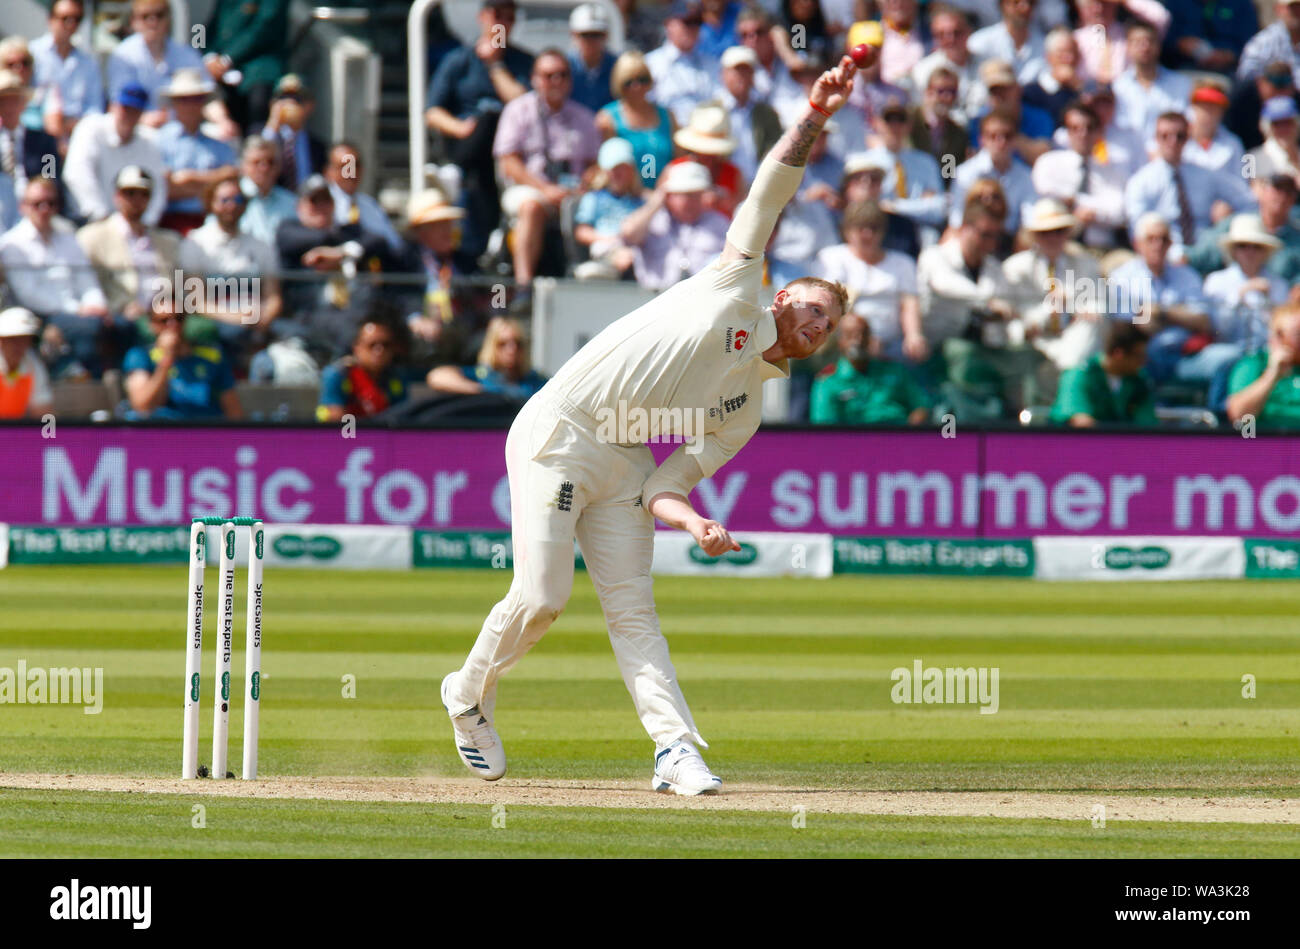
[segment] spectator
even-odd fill
[[[722,251],[728,224],[726,216],[708,208],[706,195],[712,188],[712,181],[707,168],[694,161],[671,166],[647,202],[624,220],[621,234],[625,244],[637,248],[635,275],[640,286],[656,289],[666,289],[684,277],[697,273]]]
[[[771,106],[758,100],[753,94],[754,78],[758,60],[753,50],[743,46],[732,46],[721,57],[723,90],[720,98],[728,113],[730,127],[736,135],[736,147],[730,159],[739,170],[741,181],[747,183],[753,181],[760,160],[779,140],[782,130],[780,120]],[[684,136],[690,133],[688,128],[679,134]]]
[[[1238,176],[1216,174],[1181,160],[1189,123],[1181,113],[1170,112],[1163,115],[1156,122],[1157,156],[1131,178],[1125,189],[1125,213],[1131,227],[1148,212],[1156,212],[1171,226],[1174,260],[1181,259],[1186,246],[1193,245],[1198,233],[1236,212],[1255,210],[1256,204],[1248,186]]]
[[[240,419],[243,415],[230,366],[217,347],[190,345],[184,334],[185,312],[174,310],[169,296],[163,295],[150,312],[149,326],[155,340],[148,346],[136,346],[127,353],[122,365],[129,407],[127,419],[196,419],[211,418]]]
[[[1264,142],[1264,136],[1261,132],[1260,115],[1265,103],[1275,98],[1282,97],[1294,99],[1297,94],[1291,65],[1280,61],[1270,65],[1254,79],[1253,88],[1246,83],[1238,82],[1233,91],[1234,103],[1224,121],[1231,130],[1240,137],[1245,148],[1254,149]]]
[[[1084,242],[1090,247],[1104,251],[1127,242],[1124,207],[1124,191],[1128,176],[1126,169],[1113,162],[1100,162],[1095,158],[1096,147],[1101,138],[1100,121],[1097,113],[1078,99],[1064,110],[1064,126],[1069,146],[1043,154],[1034,164],[1031,179],[1036,194],[1061,201],[1083,227]]]
[[[28,88],[29,92],[21,117],[21,124],[28,129],[43,131],[44,124],[41,89],[33,87],[35,68],[34,59],[26,40],[20,36],[10,36],[0,41],[0,68],[17,74],[23,86]]]
[[[53,410],[53,400],[48,373],[33,351],[32,344],[40,329],[40,322],[32,312],[22,307],[11,307],[0,313],[0,419],[40,418]]]
[[[840,208],[863,201],[871,201],[883,204],[883,183],[892,165],[886,156],[878,153],[860,153],[849,158],[844,164],[839,200],[836,206]],[[887,249],[899,252],[913,258],[921,251],[916,225],[909,218],[886,211],[886,230],[883,245]]]
[[[616,100],[604,106],[597,114],[595,120],[603,138],[618,137],[630,142],[636,155],[636,164],[644,186],[651,189],[655,186],[660,172],[673,158],[673,135],[677,126],[666,108],[652,103],[648,97],[654,81],[639,52],[628,52],[621,55],[616,62],[611,77],[611,88]]]
[[[837,363],[819,373],[812,386],[810,420],[814,424],[847,425],[920,425],[929,421],[931,405],[929,398],[908,372],[897,364],[878,357],[872,352],[872,330],[869,320],[853,311],[844,314],[835,332],[840,355]]]
[[[1237,81],[1249,81],[1261,76],[1275,63],[1285,63],[1290,69],[1294,82],[1300,82],[1300,56],[1296,53],[1300,44],[1300,0],[1283,0],[1274,4],[1275,21],[1251,38],[1245,45],[1236,70]]]
[[[1112,87],[1117,101],[1119,122],[1136,131],[1144,144],[1154,135],[1157,119],[1165,113],[1182,112],[1187,108],[1192,90],[1191,81],[1185,76],[1163,67],[1159,62],[1159,35],[1156,28],[1142,21],[1132,21],[1127,30],[1127,51],[1129,65],[1113,82]]]
[[[365,319],[359,325],[348,356],[343,357],[326,367],[321,374],[321,388],[316,417],[320,422],[339,422],[346,414],[357,418],[369,418],[379,414],[391,406],[405,401],[408,393],[401,375],[393,368],[398,349],[398,335],[394,328],[380,319]]]
[[[1212,342],[1212,326],[1200,276],[1187,265],[1168,263],[1170,232],[1169,224],[1157,212],[1147,212],[1136,223],[1134,245],[1139,255],[1115,269],[1107,278],[1112,286],[1107,299],[1117,304],[1113,316],[1131,321],[1147,332],[1151,339],[1148,357],[1151,376],[1158,383],[1177,381],[1209,385],[1219,372],[1239,357],[1241,349],[1234,344]]]
[[[739,41],[736,30],[736,23],[742,4],[733,0],[701,0],[700,11],[702,20],[698,48],[701,53],[715,60],[719,60],[727,49],[737,45]]]
[[[974,182],[982,178],[992,178],[1000,183],[1007,200],[1008,212],[1004,225],[1008,235],[1014,236],[1019,229],[1022,209],[1026,209],[1037,199],[1030,167],[1013,153],[1013,144],[1016,133],[1015,118],[1011,113],[999,110],[988,114],[981,120],[981,149],[975,156],[957,167],[952,188],[952,210],[949,220],[949,226],[958,227],[961,223],[966,193]]]
[[[1020,86],[1034,82],[1046,68],[1044,34],[1033,22],[1037,0],[1000,0],[1001,21],[977,30],[969,39],[968,46],[973,56],[982,63],[988,60],[999,60],[1010,64]]]
[[[527,334],[524,326],[519,320],[499,316],[491,318],[475,367],[442,366],[434,368],[427,377],[427,384],[436,391],[459,394],[495,393],[522,404],[546,383],[546,378],[531,367]]]
[[[0,263],[4,266],[6,280],[16,303],[40,315],[43,320],[56,327],[72,349],[70,355],[84,370],[100,370],[100,350],[115,341],[122,346],[129,338],[130,325],[124,321],[114,321],[90,264],[67,222],[57,217],[59,204],[58,191],[52,180],[38,177],[29,179],[23,193],[22,207],[23,219],[0,238]]]
[[[1015,152],[1025,163],[1030,165],[1051,148],[1050,141],[1054,127],[1051,115],[1037,107],[1023,104],[1021,89],[1010,66],[1005,62],[993,60],[984,62],[980,67],[979,76],[986,95],[986,105],[972,116],[968,130],[971,150],[980,148],[979,131],[982,118],[991,112],[1001,110],[1014,117],[1016,134],[1013,144]]]
[[[499,222],[500,199],[492,150],[503,106],[527,93],[533,58],[508,43],[516,18],[515,0],[485,0],[478,14],[479,35],[472,46],[457,48],[444,57],[431,78],[427,96],[426,123],[442,136],[448,158],[464,171],[469,250],[479,252]]]
[[[780,110],[777,103],[785,99],[802,100],[803,91],[778,53],[773,31],[781,28],[775,27],[770,14],[761,8],[753,6],[745,6],[736,19],[736,34],[739,43],[754,50],[758,60],[758,65],[755,70],[755,93],[759,99]]]
[[[1059,373],[1078,366],[1098,349],[1106,304],[1096,259],[1068,241],[1079,222],[1060,201],[1043,197],[1033,207],[1024,226],[1032,236],[1034,246],[1011,256],[1002,264],[1012,306],[1019,314],[1024,337],[1046,358],[1038,373],[1038,394],[1033,401],[1050,402],[1055,398]]]
[[[706,197],[706,207],[730,217],[734,209],[744,198],[748,184],[737,166],[729,160],[737,145],[737,139],[733,136],[726,108],[711,102],[698,108],[692,113],[690,123],[674,134],[674,143],[683,154],[669,163],[669,168],[682,163],[699,163],[709,170],[712,186]]]
[[[1300,231],[1290,220],[1292,209],[1296,206],[1297,188],[1294,178],[1285,174],[1277,174],[1261,181],[1257,190],[1259,197],[1259,214],[1264,230],[1279,242],[1280,248],[1269,256],[1265,269],[1268,273],[1279,277],[1290,286],[1300,282]],[[1202,232],[1195,246],[1187,251],[1187,263],[1204,275],[1227,266],[1228,262],[1221,252],[1221,241],[1228,233],[1231,219],[1225,218],[1213,227]]]
[[[6,229],[16,224],[20,216],[17,200],[28,180],[38,177],[51,178],[58,181],[61,170],[57,144],[53,137],[38,129],[27,128],[22,122],[22,114],[32,91],[20,75],[8,69],[0,69],[0,226]]]
[[[1260,115],[1260,127],[1266,137],[1263,144],[1251,151],[1255,181],[1270,179],[1279,174],[1288,175],[1300,186],[1300,146],[1296,143],[1300,132],[1300,116],[1294,99],[1290,97],[1274,97],[1263,104]]]
[[[407,317],[408,327],[419,348],[431,352],[441,346],[445,348],[459,341],[452,337],[465,328],[460,325],[464,314],[459,312],[454,283],[456,279],[473,273],[476,268],[474,258],[460,250],[461,235],[459,222],[465,218],[464,210],[451,204],[443,193],[436,189],[428,189],[409,200],[407,208],[408,223],[413,240],[405,269],[424,275],[421,307]]]
[[[1092,148],[1092,156],[1099,167],[1104,166],[1117,177],[1122,175],[1125,180],[1145,164],[1147,160],[1147,150],[1141,135],[1129,128],[1119,125],[1116,120],[1117,105],[1113,90],[1107,85],[1086,88],[1079,101],[1094,112],[1098,122],[1099,134]],[[1069,132],[1063,127],[1056,130],[1052,137],[1053,145],[1058,148],[1069,147]]]
[[[653,78],[652,101],[667,108],[678,124],[685,124],[696,106],[717,97],[718,63],[698,48],[702,18],[698,5],[684,0],[675,0],[666,15],[666,40],[663,45],[645,55],[645,63]]]
[[[1047,66],[1034,81],[1024,87],[1022,99],[1026,105],[1042,109],[1051,116],[1054,128],[1060,124],[1065,106],[1080,95],[1084,87],[1084,78],[1080,68],[1080,53],[1072,33],[1067,27],[1059,27],[1052,30],[1045,39],[1046,60]]]
[[[946,66],[938,66],[929,72],[921,106],[913,111],[909,141],[911,147],[927,152],[939,163],[941,170],[946,166],[955,169],[956,165],[967,158],[969,138],[964,128],[952,118],[953,108],[958,99],[960,84],[957,74]],[[943,177],[945,189],[950,185],[950,178]]]
[[[152,189],[150,202],[142,217],[148,226],[157,225],[167,205],[167,169],[152,129],[140,127],[141,117],[148,99],[144,87],[130,83],[117,91],[108,113],[88,116],[76,125],[69,144],[64,179],[70,202],[68,210],[71,216],[90,221],[102,220],[113,212],[117,176],[126,167],[138,167],[146,172],[151,182],[158,182],[159,186]]]
[[[1022,348],[1008,349],[1005,325],[1017,319],[1017,314],[1007,301],[1009,291],[1002,268],[994,254],[1004,234],[1003,208],[984,201],[968,202],[960,227],[949,238],[922,251],[917,264],[917,278],[922,314],[922,330],[932,351],[943,357],[930,368],[946,375],[945,394],[957,419],[1000,418],[1021,405],[1020,391],[1038,363],[1036,350]]]
[[[840,192],[845,167],[829,152],[827,128],[833,132],[833,122],[827,122],[822,134],[815,139],[809,151],[803,178],[795,197],[782,211],[774,237],[768,245],[766,257],[771,285],[779,287],[813,271],[818,251],[841,241],[836,217],[844,204]],[[879,184],[883,177],[882,169],[877,172],[876,196],[879,197]],[[780,279],[785,271],[794,275],[786,279]]]
[[[359,148],[348,142],[340,142],[330,149],[324,175],[329,185],[335,208],[335,219],[338,224],[359,223],[363,230],[377,234],[385,239],[393,255],[400,255],[404,250],[404,243],[396,231],[387,214],[375,199],[361,190],[363,167]]]
[[[1211,71],[1231,75],[1246,44],[1258,28],[1258,16],[1253,0],[1164,0],[1173,24],[1164,40],[1165,62],[1172,69]]]
[[[906,81],[925,54],[925,48],[920,35],[916,0],[881,0],[880,5],[883,40],[880,52],[881,76],[884,82],[895,84]]]
[[[297,204],[294,194],[277,184],[279,173],[279,153],[273,143],[259,136],[251,136],[244,140],[241,161],[242,172],[241,187],[247,201],[240,223],[241,232],[248,234],[274,247],[279,224],[283,221],[296,218]]]
[[[979,26],[988,26],[997,23],[1001,17],[1001,0],[957,0],[953,5],[964,11]],[[1032,22],[1042,33],[1069,18],[1064,0],[1042,0],[1036,5]]]
[[[620,235],[622,225],[626,218],[645,203],[635,165],[635,155],[630,143],[620,138],[610,138],[603,143],[598,154],[598,166],[601,172],[593,189],[582,196],[574,216],[574,238],[589,250],[590,260],[579,267],[575,273],[581,280],[599,277],[618,278],[631,269],[635,260],[635,252],[623,244]]]
[[[1212,172],[1240,176],[1246,171],[1242,162],[1244,151],[1240,138],[1220,125],[1230,100],[1222,88],[1213,81],[1201,81],[1195,86],[1190,99],[1189,137],[1183,152],[1183,160],[1190,164],[1198,165]]]
[[[821,5],[819,0],[781,0],[779,12],[773,11],[781,23],[773,36],[777,44],[778,52],[792,72],[798,71],[801,59],[810,59],[820,63],[832,62],[834,50],[840,46],[832,43],[832,37]],[[802,44],[797,50],[794,45],[801,40]]]
[[[1291,303],[1276,308],[1272,313],[1267,349],[1247,354],[1232,367],[1228,383],[1227,415],[1232,422],[1240,425],[1249,415],[1259,428],[1300,428],[1300,375],[1295,371],[1300,364],[1300,305]]]
[[[43,129],[57,139],[64,152],[75,124],[84,116],[102,113],[105,100],[103,84],[98,64],[90,54],[72,43],[85,11],[83,0],[57,0],[51,7],[48,21],[51,32],[31,42],[30,48],[35,64],[34,79],[43,114]]]
[[[513,225],[513,261],[515,281],[525,286],[531,283],[541,260],[547,231],[556,229],[561,202],[579,193],[589,180],[601,141],[590,110],[569,98],[572,82],[568,61],[559,50],[545,50],[536,57],[531,79],[534,90],[508,104],[502,112],[493,151],[500,165],[501,177],[511,185],[502,195],[502,210]]]
[[[1147,338],[1136,326],[1123,322],[1110,324],[1101,352],[1092,356],[1083,364],[1065,372],[1062,376],[1058,393],[1050,418],[1054,424],[1085,428],[1108,423],[1156,425],[1156,420],[1152,389],[1142,370],[1147,358]]]
[[[930,154],[908,146],[906,138],[910,120],[907,110],[900,102],[891,102],[883,108],[872,122],[880,144],[867,152],[868,156],[884,163],[889,169],[884,180],[881,206],[886,212],[907,218],[917,229],[922,245],[927,245],[933,242],[946,217],[948,201],[937,161]]]
[[[267,121],[274,84],[286,72],[289,34],[289,0],[261,0],[257,3],[217,3],[207,27],[208,47],[202,61],[212,81],[220,85],[228,112],[240,128],[249,128]]]
[[[1258,215],[1238,215],[1233,218],[1229,229],[1220,242],[1224,258],[1231,262],[1226,268],[1212,273],[1205,279],[1204,292],[1211,305],[1216,338],[1223,342],[1236,343],[1247,353],[1266,348],[1268,340],[1268,321],[1272,310],[1287,300],[1289,285],[1277,276],[1266,271],[1265,265],[1281,246],[1281,242],[1266,229]]]
[[[278,184],[290,191],[296,190],[299,184],[322,169],[326,155],[325,145],[307,130],[307,124],[315,106],[314,97],[298,75],[290,73],[282,77],[275,86],[266,124],[252,130],[253,134],[259,134],[277,147],[280,155]]]
[[[285,306],[292,319],[277,319],[276,334],[303,336],[311,347],[336,357],[346,352],[354,339],[358,322],[383,288],[375,282],[375,275],[391,263],[386,242],[380,235],[365,231],[359,223],[336,224],[330,185],[321,175],[313,175],[300,186],[296,218],[281,222],[275,239],[282,274],[286,274]],[[322,279],[311,279],[304,271],[320,274]],[[358,279],[358,274],[367,274],[367,279]]]
[[[204,209],[201,197],[206,187],[217,180],[236,174],[236,154],[230,146],[209,137],[201,131],[204,105],[215,88],[200,72],[183,69],[177,71],[169,85],[159,90],[161,99],[170,103],[176,118],[159,129],[156,139],[167,169],[167,210],[160,224],[183,235],[204,222]]]
[[[616,57],[608,49],[609,16],[605,7],[595,3],[584,3],[574,8],[569,18],[569,26],[573,47],[567,56],[573,78],[572,99],[593,112],[597,112],[612,101],[611,80]]]
[[[848,105],[835,114],[835,122],[853,142],[852,150],[856,150],[863,140],[868,126],[887,104],[900,103],[906,106],[911,96],[910,91],[901,85],[884,80],[882,55],[878,52],[873,61],[857,71]],[[797,74],[801,87],[801,95],[797,99],[782,104],[789,122],[795,122],[820,72],[814,73],[814,68],[833,68],[838,62],[807,59]],[[873,20],[853,24],[845,43],[850,49],[861,44],[880,50],[885,38],[880,24]]]
[[[638,4],[638,0],[614,0],[614,4],[621,11],[624,27],[624,37],[627,50],[644,53],[657,47],[662,41],[664,32],[658,4],[650,4],[657,9],[649,10]]]
[[[979,82],[979,62],[969,53],[968,42],[972,32],[969,18],[962,11],[943,3],[932,3],[928,5],[930,33],[935,49],[917,64],[912,71],[910,85],[915,91],[928,89],[930,74],[941,65],[950,70],[959,78],[958,98],[953,105],[953,120],[966,121],[977,108],[982,91]]]
[[[842,223],[844,243],[824,248],[817,256],[813,271],[815,276],[838,282],[847,288],[853,301],[851,310],[869,323],[871,337],[878,349],[878,353],[890,359],[906,358],[919,363],[929,357],[930,350],[922,331],[917,289],[916,266],[910,258],[884,247],[886,220],[884,213],[875,201],[848,205]]]
[[[1128,56],[1125,29],[1117,15],[1122,5],[1131,16],[1154,26],[1158,36],[1163,37],[1170,21],[1170,15],[1164,4],[1151,0],[1076,0],[1079,22],[1074,34],[1081,56],[1081,68],[1084,76],[1102,84],[1109,84],[1128,67]]]
[[[204,312],[218,322],[219,337],[231,355],[241,357],[251,342],[252,333],[266,330],[281,313],[282,303],[278,274],[278,258],[273,247],[255,236],[242,232],[240,225],[247,201],[241,189],[238,174],[232,170],[204,187],[202,203],[207,215],[204,225],[190,231],[181,244],[179,253],[181,268],[186,274],[218,279],[225,288],[231,286],[233,280],[250,281],[243,285],[255,288],[252,293],[234,292],[210,293]]]
[[[118,100],[124,89],[137,86],[144,90],[143,114],[140,121],[148,128],[159,128],[169,120],[169,113],[160,97],[161,90],[168,85],[176,71],[182,69],[203,70],[202,59],[193,47],[179,43],[171,38],[171,13],[168,0],[131,0],[131,23],[133,31],[110,55],[107,66],[109,100]]]

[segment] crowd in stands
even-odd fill
[[[36,361],[55,382],[122,371],[131,417],[237,415],[234,379],[286,384],[321,365],[320,419],[375,415],[404,400],[414,382],[448,394],[525,396],[543,381],[528,365],[526,314],[536,276],[623,281],[663,290],[716,256],[761,158],[802,108],[813,80],[860,42],[879,52],[811,152],[802,185],[767,249],[767,278],[774,288],[806,274],[844,283],[852,301],[835,343],[794,374],[790,418],[828,424],[923,424],[950,414],[963,421],[1050,420],[1059,424],[1154,423],[1162,407],[1200,407],[1226,421],[1300,425],[1294,365],[1300,361],[1300,108],[1300,0],[1259,11],[1251,0],[750,0],[619,0],[625,43],[613,49],[608,8],[585,2],[570,12],[570,46],[528,53],[514,45],[515,0],[483,0],[472,43],[446,42],[433,53],[424,117],[449,186],[416,193],[397,223],[363,187],[362,154],[350,143],[321,143],[309,131],[313,94],[286,66],[285,3],[220,4],[205,52],[174,43],[166,0],[133,0],[129,33],[103,68],[71,41],[85,8],[78,0],[55,0],[46,37],[0,41],[0,253],[6,305],[24,310],[0,326],[39,327],[27,351],[3,350],[5,380]],[[254,299],[205,299],[197,309],[153,294],[156,275],[259,278]],[[514,284],[509,311],[485,289],[496,277]],[[30,412],[49,384],[33,380]]]

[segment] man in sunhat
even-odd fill
[[[635,264],[636,279],[641,286],[656,289],[666,289],[688,276],[699,271],[722,250],[729,220],[722,214],[708,207],[708,197],[712,187],[709,170],[695,161],[669,165],[665,179],[645,204],[626,218],[622,231],[623,241],[637,249]]]
[[[736,147],[730,161],[737,166],[746,185],[753,180],[760,160],[780,137],[782,130],[780,120],[772,107],[758,99],[754,91],[754,82],[758,61],[756,53],[747,46],[732,46],[723,53],[721,61],[723,89],[720,102],[727,108],[730,127],[736,139]]]
[[[737,140],[732,131],[726,108],[715,103],[707,103],[693,110],[689,124],[674,134],[673,141],[682,154],[668,164],[668,168],[688,162],[703,165],[709,172],[712,185],[706,199],[707,206],[729,217],[744,195],[748,185],[740,170],[730,159],[737,146]]]
[[[40,332],[40,322],[32,312],[22,307],[12,307],[0,312],[0,419],[39,418],[53,409],[52,394],[47,371],[33,350],[34,339]]]
[[[117,174],[128,165],[144,169],[156,185],[151,192],[152,197],[143,217],[151,225],[157,224],[165,210],[167,199],[166,179],[168,171],[152,130],[141,126],[141,117],[149,101],[147,91],[137,84],[127,84],[118,90],[107,113],[87,116],[76,125],[69,144],[64,176],[71,203],[70,214],[85,220],[100,220],[112,213]]]
[[[1289,285],[1279,277],[1266,271],[1266,263],[1281,247],[1281,242],[1266,229],[1258,214],[1242,214],[1232,217],[1228,231],[1220,237],[1220,248],[1228,266],[1206,276],[1203,292],[1209,301],[1217,340],[1239,344],[1245,352],[1252,352],[1267,346],[1269,318],[1273,309],[1287,301]],[[1212,405],[1215,395],[1227,394],[1211,392]]]
[[[157,141],[167,168],[167,210],[160,224],[183,235],[202,224],[205,216],[201,198],[205,189],[215,181],[237,173],[237,156],[231,147],[204,134],[201,128],[204,106],[214,91],[214,85],[198,70],[181,69],[177,71],[168,85],[161,90],[162,100],[170,105],[175,118],[158,131]]]
[[[419,289],[419,298],[409,304],[407,321],[418,351],[412,355],[417,357],[435,348],[445,349],[454,328],[461,337],[467,334],[468,327],[456,324],[464,317],[453,284],[454,279],[475,273],[477,266],[474,256],[461,250],[462,226],[466,213],[462,208],[452,205],[442,191],[431,188],[412,196],[407,205],[407,219],[411,241],[402,270],[423,275],[425,283]]]
[[[569,17],[569,27],[573,45],[568,55],[573,81],[572,98],[595,113],[612,100],[610,80],[616,56],[608,50],[609,14],[603,5],[587,2],[575,7]]]
[[[1295,179],[1285,172],[1256,180],[1255,190],[1259,203],[1258,214],[1263,230],[1279,242],[1279,249],[1269,256],[1264,268],[1267,272],[1277,276],[1289,285],[1300,283],[1300,229],[1291,222],[1291,214],[1297,203],[1297,187]],[[1201,232],[1194,247],[1186,252],[1187,263],[1203,275],[1222,269],[1230,262],[1222,253],[1222,240],[1227,235],[1233,218],[1225,218],[1213,227]]]

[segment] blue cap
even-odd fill
[[[121,87],[114,101],[121,105],[142,110],[147,109],[149,102],[149,93],[140,83],[130,82]]]
[[[1278,96],[1265,101],[1261,111],[1261,117],[1265,120],[1270,122],[1287,119],[1295,119],[1300,113],[1294,100],[1288,96]]]

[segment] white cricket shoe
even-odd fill
[[[695,746],[689,741],[679,739],[656,754],[652,789],[659,792],[671,792],[682,795],[718,794],[723,782],[710,771]]]
[[[506,773],[506,758],[499,736],[492,724],[476,705],[461,715],[451,717],[447,699],[448,682],[456,673],[450,673],[442,680],[440,692],[443,704],[451,718],[456,748],[462,761],[473,774],[485,780],[492,781],[500,778]]]

